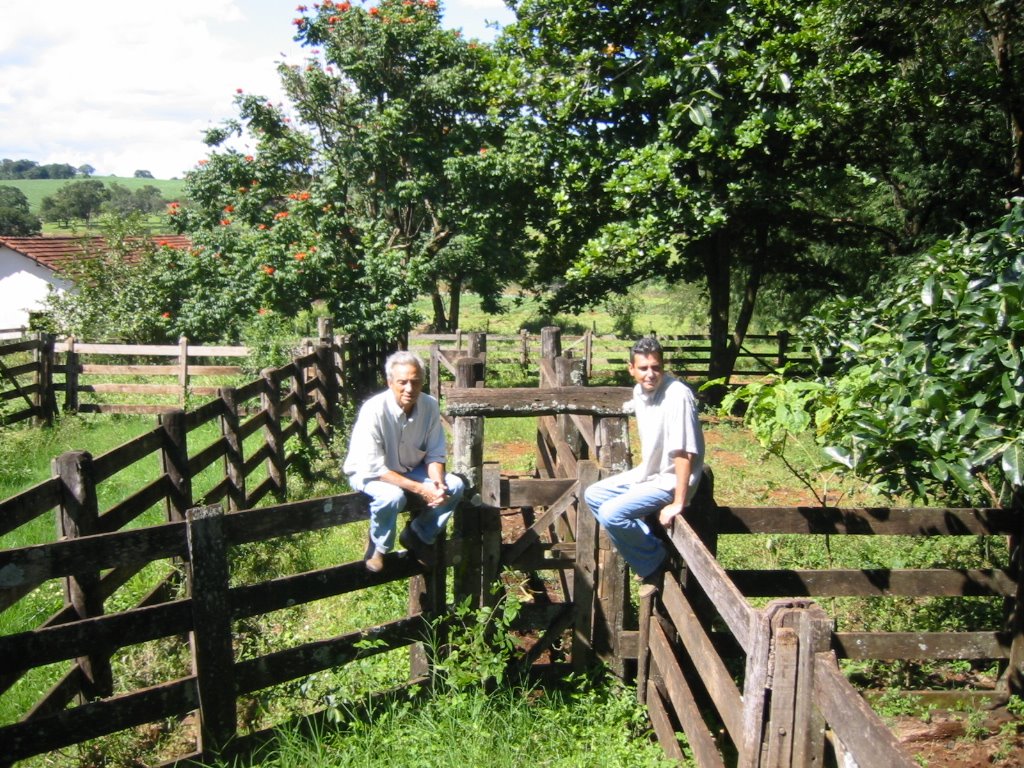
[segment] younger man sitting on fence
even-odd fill
[[[657,512],[660,523],[667,526],[675,516],[682,513],[688,500],[693,497],[702,475],[704,443],[694,395],[687,385],[664,372],[662,347],[654,336],[638,339],[631,349],[629,371],[636,383],[631,403],[635,411],[642,455],[640,463],[632,469],[606,478],[590,486],[585,493],[585,501],[631,569],[646,583],[658,586],[665,566],[666,549],[644,518]]]
[[[398,514],[407,507],[407,494],[418,496],[427,507],[402,532],[398,540],[425,567],[433,567],[433,542],[445,527],[463,493],[464,485],[459,476],[445,473],[446,442],[437,399],[421,392],[424,381],[424,363],[416,353],[400,351],[390,355],[385,364],[388,388],[367,400],[361,407],[351,435],[349,451],[343,466],[352,488],[370,496],[370,519],[369,542],[365,557],[366,569],[379,573],[384,567],[383,555],[393,548]]]

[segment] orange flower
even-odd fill
[[[295,260],[300,261],[304,260],[308,254],[305,252],[299,251],[301,252],[296,252],[294,255]]]
[[[257,228],[258,230],[262,231],[267,229],[267,225],[263,223],[260,223]]]
[[[229,204],[225,206],[223,210],[228,213],[232,213],[234,210],[234,206],[231,204]]]
[[[220,221],[221,226],[227,226],[231,224],[231,219],[225,218]]]
[[[276,270],[273,266],[269,265],[262,265],[261,270],[268,275],[273,275]]]
[[[246,155],[244,159],[248,162],[252,162],[254,160],[254,156],[252,155]]]
[[[161,314],[161,318],[165,319],[169,319],[171,316],[170,312],[164,312]]]
[[[289,215],[288,211],[281,211],[274,215],[275,220],[282,220],[288,217]]]
[[[201,159],[198,161],[198,165],[202,166],[206,165],[209,162],[208,159]]]
[[[258,311],[258,314],[262,316],[268,314],[270,310],[266,308],[261,307]]]
[[[372,8],[368,9],[368,13],[372,16],[377,16],[379,13],[379,9],[376,7],[370,7]]]

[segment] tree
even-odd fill
[[[21,190],[13,186],[0,185],[0,235],[15,236],[30,236],[39,234],[41,230],[41,223],[38,217],[32,214],[28,200]]]
[[[713,376],[727,377],[764,289],[806,301],[790,308],[805,311],[827,291],[864,289],[867,278],[951,230],[959,221],[989,218],[1006,188],[1000,153],[1003,111],[991,88],[992,65],[974,6],[951,0],[897,7],[833,2],[705,2],[680,13],[676,2],[623,2],[608,4],[522,0],[514,4],[518,19],[500,42],[510,57],[508,104],[528,107],[522,118],[552,145],[564,136],[560,179],[543,191],[553,215],[542,228],[559,236],[536,238],[535,261],[563,269],[566,281],[553,303],[582,306],[651,276],[702,282],[709,293]]]
[[[133,174],[134,178],[138,178],[153,179],[154,177],[150,171],[146,170],[137,170]]]
[[[503,133],[489,119],[485,81],[493,63],[489,48],[441,28],[437,2],[388,0],[367,10],[347,3],[327,3],[295,20],[298,39],[314,50],[305,66],[282,67],[281,74],[297,120],[290,124],[281,110],[257,96],[239,95],[240,119],[208,134],[208,143],[218,151],[189,176],[186,191],[193,203],[175,217],[183,229],[232,259],[247,251],[275,269],[275,282],[291,274],[291,253],[274,240],[283,223],[273,216],[286,213],[292,244],[308,255],[315,245],[316,258],[303,264],[311,275],[265,301],[276,311],[295,312],[294,303],[323,298],[337,315],[365,333],[408,327],[416,319],[408,306],[420,290],[432,294],[436,330],[457,326],[461,291],[476,290],[490,306],[498,307],[503,287],[522,272],[520,208],[529,203],[517,164],[529,163],[499,153]],[[245,160],[242,152],[218,150],[228,138],[247,134],[257,147]]]
[[[92,176],[95,172],[95,168],[88,164],[83,164],[77,169],[80,174],[87,177]]]
[[[48,330],[81,338],[127,343],[164,343],[178,338],[173,319],[174,303],[180,296],[168,295],[165,284],[167,274],[174,271],[176,263],[191,257],[146,235],[143,220],[137,212],[124,215],[101,217],[100,226],[103,236],[103,245],[98,247],[92,238],[82,238],[82,257],[71,260],[62,267],[62,275],[74,284],[73,290],[50,293],[47,298],[45,315]]]
[[[110,197],[102,206],[104,211],[125,215],[132,213],[149,214],[163,212],[168,202],[163,198],[159,189],[152,185],[145,185],[134,190],[116,182],[111,182],[108,188]]]
[[[66,226],[74,219],[82,220],[88,225],[93,216],[100,212],[102,206],[112,195],[101,181],[90,179],[66,183],[52,196],[47,196],[42,199],[40,215],[43,220],[60,222],[62,226]]]

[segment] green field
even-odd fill
[[[69,183],[85,180],[84,176],[73,179],[0,180],[0,185],[14,187],[22,191],[28,200],[33,213],[37,214],[43,198],[54,195],[61,187]],[[149,184],[158,188],[166,200],[174,200],[181,196],[184,185],[183,179],[166,180],[110,176],[92,176],[88,179],[101,181],[107,186],[116,183],[129,189],[134,190]]]

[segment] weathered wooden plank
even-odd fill
[[[422,616],[416,615],[385,623],[378,626],[264,655],[235,665],[237,693],[248,693],[340,665],[419,642],[426,636],[427,624]]]
[[[1012,508],[847,508],[795,507],[719,507],[719,533],[724,534],[753,533],[916,535],[1003,535],[1014,532],[1015,518]]]
[[[1015,584],[1004,569],[877,569],[793,570],[745,570],[731,569],[726,572],[743,594],[749,597],[815,596],[817,597],[857,596],[1012,596]]]
[[[512,543],[506,551],[504,561],[508,564],[513,565],[518,557],[532,544],[540,539],[540,534],[555,522],[557,518],[565,513],[568,507],[577,500],[578,492],[578,485],[574,482],[523,534],[519,539]]]
[[[14,588],[29,584],[38,584],[49,579],[57,578],[92,569],[106,569],[121,565],[144,563],[171,557],[180,557],[186,555],[184,523],[169,523],[142,529],[93,535],[76,539],[5,550],[0,550],[0,588]]]
[[[966,659],[1004,659],[1009,657],[1010,647],[1010,636],[1005,632],[838,632],[833,635],[833,647],[839,657],[854,659]]]
[[[599,467],[594,461],[580,461],[578,465],[578,492],[577,539],[573,562],[573,576],[575,609],[572,654],[574,670],[585,670],[591,662],[594,645],[594,621],[596,588],[598,535],[598,522],[585,502],[584,495],[587,488],[599,479]]]
[[[193,678],[186,678],[128,694],[85,704],[43,717],[38,717],[0,728],[0,741],[5,747],[3,759],[13,761],[55,750],[132,727],[174,716],[186,714],[199,704]]]
[[[0,501],[0,535],[4,535],[41,515],[54,509],[60,502],[62,487],[59,479],[49,478],[16,495]]]
[[[697,763],[702,768],[708,768],[726,765],[715,742],[714,737],[703,718],[691,689],[673,654],[671,646],[659,622],[653,622],[651,626],[651,651],[652,677],[662,680],[676,716],[686,736]]]
[[[753,639],[756,611],[749,605],[718,562],[708,551],[687,521],[678,515],[674,520],[668,533],[671,540],[680,554],[693,577],[697,580],[715,606],[745,652],[750,653]]]
[[[885,766],[889,768],[913,768],[917,764],[902,752],[895,737],[847,680],[838,667],[835,654],[829,652],[817,654],[814,669],[814,699],[829,725],[850,752],[857,764],[863,766]]]
[[[558,479],[510,478],[501,480],[501,490],[500,507],[508,508],[549,506],[556,502],[568,489],[574,487],[578,481],[574,478]]]
[[[227,440],[223,437],[219,437],[212,442],[208,446],[189,458],[187,466],[189,473],[194,477],[199,474],[203,470],[226,455],[228,449]]]
[[[81,403],[78,408],[79,413],[100,413],[146,415],[160,415],[175,406],[169,403],[163,404],[109,404]]]
[[[261,467],[264,460],[270,457],[271,453],[271,447],[264,442],[253,454],[246,459],[243,466],[245,476],[248,476]]]
[[[42,346],[42,342],[36,338],[31,339],[21,340],[7,343],[7,342],[0,344],[0,356],[11,354],[24,351],[33,351],[38,349]]]
[[[99,517],[99,532],[106,533],[119,530],[154,505],[166,499],[171,490],[170,481],[167,475],[161,475],[157,480],[153,481],[112,507]]]
[[[681,764],[686,760],[679,743],[677,735],[670,721],[666,707],[656,686],[653,681],[648,680],[645,685],[645,701],[653,729],[659,743],[667,757]]]
[[[763,768],[790,768],[792,761],[797,679],[798,635],[795,629],[788,627],[779,627],[774,638],[774,668],[768,725],[766,729],[767,745],[767,759]]]
[[[231,620],[228,601],[229,581],[227,546],[223,530],[224,513],[220,505],[189,509],[187,513],[186,526],[190,563],[189,576],[189,593],[191,597],[192,627],[190,638],[192,661],[199,701],[199,751],[206,753],[215,753],[232,739],[236,732],[236,700]]]
[[[167,375],[176,376],[179,371],[179,367],[175,365],[162,365],[128,364],[121,365],[84,363],[77,366],[79,373],[83,375],[89,374],[111,376],[126,375]]]
[[[163,446],[164,432],[162,428],[157,427],[94,458],[94,465],[98,482],[103,482],[134,463],[160,450]]]
[[[12,667],[16,664],[19,669],[27,669],[101,651],[106,652],[155,639],[183,634],[192,628],[191,606],[189,599],[179,601],[141,608],[136,608],[93,618],[49,626],[23,632],[0,636],[0,657],[8,660]]]
[[[662,598],[664,607],[689,656],[693,661],[724,725],[735,743],[741,743],[743,732],[741,694],[735,682],[703,628],[697,616],[675,578],[670,574],[665,574]]]
[[[239,426],[239,435],[242,440],[247,438],[261,429],[269,422],[269,415],[266,411],[262,409],[250,418],[243,421]]]
[[[186,412],[186,427],[190,432],[205,423],[221,417],[225,414],[226,408],[223,400],[218,398]]]
[[[239,404],[243,403],[260,395],[263,391],[266,385],[262,378],[258,378],[250,382],[241,386],[236,389],[236,399]]]
[[[446,391],[445,412],[450,416],[534,416],[564,414],[621,415],[625,413],[625,405],[631,398],[631,389],[622,387],[550,387],[546,388],[457,389],[453,388]]]
[[[176,384],[146,384],[138,383],[130,384],[108,383],[95,383],[93,384],[79,384],[79,392],[153,395],[181,395],[181,387]]]
[[[143,345],[94,343],[83,343],[76,340],[74,348],[76,352],[83,355],[88,354],[107,354],[112,355],[135,356],[178,357],[180,350],[179,345]]]

